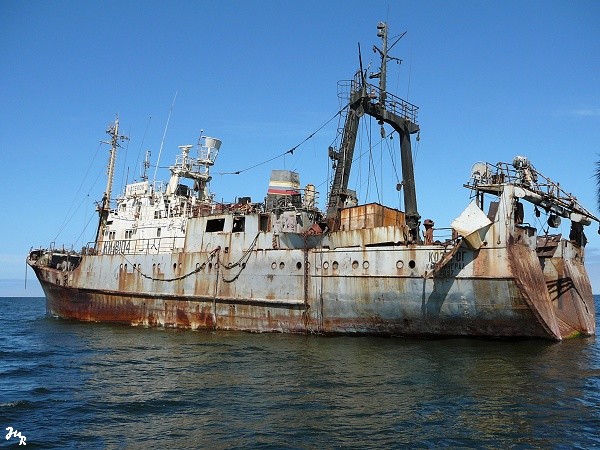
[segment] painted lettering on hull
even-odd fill
[[[117,240],[115,241],[110,241],[104,242],[102,250],[102,254],[121,254],[121,253],[125,254],[129,253],[131,244],[131,240]]]
[[[453,257],[451,261],[445,264],[443,268],[437,273],[437,277],[452,277],[457,275],[472,259],[467,255],[468,251],[458,251]],[[436,265],[444,259],[445,252],[440,250],[441,251],[430,251],[428,254],[428,260],[425,267],[426,272],[434,269]]]

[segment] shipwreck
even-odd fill
[[[147,176],[126,186],[123,193],[113,199],[112,180],[120,136],[118,119],[109,129],[110,159],[106,189],[98,210],[99,216],[96,239],[77,252],[55,247],[32,249],[26,258],[45,292],[48,313],[62,318],[133,325],[260,332],[437,336],[535,337],[559,340],[578,335],[595,335],[595,305],[585,265],[585,227],[599,220],[558,184],[538,172],[527,158],[518,156],[510,163],[475,163],[466,184],[465,208],[449,226],[449,236],[439,240],[432,220],[420,221],[413,169],[411,137],[419,132],[418,107],[386,91],[386,66],[389,60],[387,23],[377,25],[382,48],[375,47],[382,61],[378,72],[368,77],[362,66],[353,79],[340,84],[346,103],[338,146],[327,149],[334,169],[325,208],[319,209],[314,185],[301,186],[297,172],[273,170],[264,201],[256,202],[245,196],[232,203],[218,203],[210,190],[211,171],[223,142],[213,137],[201,136],[197,145],[183,145],[170,170],[170,180],[165,184],[149,181]],[[359,122],[363,116],[370,116],[399,136],[402,182],[397,185],[403,196],[404,210],[376,203],[360,204],[349,183]],[[556,228],[562,219],[571,221],[569,237],[540,231],[524,221],[524,204],[531,204],[537,215],[545,215],[550,228]],[[368,79],[379,79],[379,85],[369,84]]]

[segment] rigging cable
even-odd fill
[[[339,162],[335,159],[332,158],[332,163],[327,165],[327,171],[326,180],[316,187],[321,187],[324,183],[328,184],[330,190],[332,189],[334,173]],[[342,134],[342,124],[345,120],[345,114],[340,113],[338,116],[338,120],[337,129],[336,135],[333,140],[328,147],[334,149],[339,148],[338,139],[340,139]],[[341,110],[344,111],[344,109]],[[347,116],[347,110],[346,113]]]
[[[125,157],[123,161],[123,170],[121,182],[121,190],[123,190],[123,187],[127,184],[128,180],[128,174],[129,174],[127,165],[128,149],[130,142],[129,138],[125,147]],[[131,126],[129,131],[128,136],[131,136]],[[127,176],[126,178],[126,174],[127,172]]]
[[[366,183],[367,187],[364,199],[365,204],[368,200],[369,194],[370,193],[371,169],[373,170],[373,177],[375,185],[375,190],[379,203],[381,200],[381,194],[379,189],[376,171],[376,166],[373,160],[372,149],[376,146],[382,144],[383,140],[390,136],[393,132],[391,132],[386,136],[380,139],[377,143],[373,144],[371,140],[372,133],[370,127],[367,131],[365,123],[365,132],[369,138],[369,143],[366,150],[353,159],[353,164],[358,161],[357,178],[355,183],[358,187],[357,197],[361,196],[361,190]],[[368,172],[367,180],[363,182],[361,176],[363,172],[362,165],[362,157],[369,153],[367,166]],[[362,145],[362,141],[359,141],[359,145]],[[392,164],[395,170],[395,163]],[[369,125],[371,125],[372,121],[369,121]],[[383,177],[382,175],[381,181],[383,181]],[[322,182],[318,187],[322,186]],[[381,167],[382,171],[383,167]]]
[[[363,169],[362,167],[363,159],[359,157],[358,162],[358,172],[356,176],[357,181],[356,183],[358,187],[357,189],[359,194],[357,194],[357,198],[362,194],[363,184],[362,179]],[[361,151],[363,147],[363,141],[359,139],[358,144]],[[360,154],[361,156],[365,155],[368,149]],[[368,184],[367,186],[367,192],[365,195],[365,199],[368,194]],[[353,167],[356,159],[353,159],[352,163]],[[365,123],[362,121],[362,126],[366,127]]]
[[[379,146],[378,144],[379,149],[379,153],[380,159],[379,157],[380,169],[380,181],[382,184],[381,194],[380,201],[383,205],[384,199],[384,192],[383,187],[384,183],[383,162],[383,141],[380,141]],[[383,127],[383,125],[381,125],[381,134],[383,134],[382,138],[385,138],[385,131]]]
[[[417,144],[416,143],[416,148],[413,154],[414,164],[415,165],[416,165],[418,158],[419,154],[420,138],[420,132],[418,132],[416,140]]]
[[[177,95],[178,92],[176,91],[172,104],[170,109],[165,127],[165,128],[159,151],[158,157],[153,180],[153,184],[156,180],[157,171],[158,169],[160,160],[166,134],[167,132],[170,119],[174,106]]]
[[[146,136],[149,126],[151,118],[151,116],[149,116],[148,120],[143,136],[138,153],[135,166],[136,169],[136,171],[139,164],[141,153]]]
[[[293,154],[293,152],[310,139],[323,128],[339,115],[345,108],[338,111],[329,119],[316,130],[307,137],[301,142],[295,146],[288,150],[282,153],[264,161],[251,166],[244,169],[233,172],[220,172],[216,174],[220,175],[238,175],[242,173],[268,163],[279,158],[283,157],[288,154]]]
[[[368,141],[367,146],[368,150],[367,169],[367,188],[364,202],[367,203],[370,192],[371,180],[371,167],[373,166],[372,157],[371,133],[372,119],[368,123],[369,126],[367,134],[367,139]]]
[[[87,222],[80,234],[75,241],[75,244],[77,244],[80,240],[87,229],[87,228],[94,217],[94,215],[90,215],[90,217]],[[89,195],[86,197],[89,198]]]
[[[89,204],[88,199],[89,201],[90,194],[93,188],[94,188],[98,181],[102,173],[103,172],[99,172],[85,197],[82,200],[78,208],[78,210],[86,199],[86,204]],[[85,231],[86,231],[89,224],[94,217],[93,213],[88,220],[85,226],[79,236],[75,242],[76,243],[77,243]]]
[[[69,214],[75,203],[77,196],[78,196],[95,160],[99,150],[103,143],[99,143],[94,155],[82,180],[70,206],[60,227],[54,239],[55,242],[66,226],[70,221],[81,206],[82,201],[75,211],[69,217]]]
[[[362,159],[362,157],[366,155],[369,151],[369,149],[368,149],[363,152],[357,156],[353,158],[352,162],[355,163],[358,161],[360,165],[360,163]],[[315,186],[315,188],[319,188],[329,181],[329,179],[326,179],[319,184]],[[385,137],[389,137],[393,132],[391,132]],[[360,180],[358,184],[360,188]]]
[[[394,130],[386,136],[386,144],[390,158],[393,169],[394,177],[395,175],[397,189],[396,190],[398,197],[398,209],[402,209],[401,200],[400,190],[401,182],[398,175],[398,171],[396,165],[396,153],[392,151],[392,146],[390,145],[390,141],[393,141],[393,136]],[[400,139],[397,140],[400,142]]]
[[[373,159],[373,151],[371,127],[368,134],[369,148],[369,163],[373,170],[373,178],[376,196],[379,202],[381,202],[379,189],[378,184],[378,179],[376,171],[376,166]],[[378,142],[381,143],[383,139]],[[373,123],[370,121],[370,125]],[[370,173],[370,168],[369,171]]]

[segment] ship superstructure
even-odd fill
[[[234,203],[218,203],[210,190],[211,171],[221,147],[221,140],[201,135],[197,145],[181,145],[167,185],[144,178],[125,187],[124,193],[111,204],[112,176],[116,149],[124,137],[119,135],[117,120],[109,129],[111,152],[107,188],[100,206],[97,239],[80,252],[67,252],[53,248],[32,250],[27,258],[46,294],[49,313],[60,317],[137,325],[255,331],[335,334],[444,335],[562,338],[595,333],[595,309],[589,280],[584,266],[585,226],[598,219],[555,183],[541,175],[525,157],[516,157],[512,163],[476,163],[465,186],[471,193],[467,206],[451,225],[451,237],[437,239],[432,220],[422,221],[418,211],[410,137],[419,131],[416,106],[386,92],[386,65],[389,60],[387,23],[378,24],[378,35],[382,40],[380,71],[369,77],[379,79],[379,87],[369,83],[362,67],[352,81],[341,83],[347,102],[340,145],[328,149],[335,168],[324,212],[318,208],[318,194],[312,184],[301,185],[299,173],[275,169],[265,184],[266,198],[258,202],[243,196]],[[399,135],[402,176],[403,210],[376,203],[360,204],[349,184],[358,125],[365,114],[390,127]],[[523,204],[528,202],[556,228],[561,218],[571,222],[570,236],[542,233],[524,221]]]

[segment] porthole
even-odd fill
[[[338,262],[336,261],[335,260],[332,264],[332,268],[333,270],[337,270],[339,266]]]
[[[279,265],[280,270],[281,269],[284,269],[285,267],[284,261],[283,263],[282,261]]]
[[[273,269],[276,269],[277,265],[276,262],[274,262],[271,264],[271,268]]]
[[[123,269],[123,264],[120,264],[120,269]]]
[[[196,263],[196,270],[199,270],[200,268],[200,263]]]
[[[403,261],[399,260],[398,262],[397,260],[396,267],[398,269],[402,269],[404,265]]]
[[[326,260],[322,265],[323,269],[327,269],[329,268],[329,264]]]
[[[302,267],[302,263],[301,262],[297,262],[296,266],[299,271]]]
[[[358,260],[357,262],[356,260],[352,262],[352,267],[353,269],[357,269],[359,266]]]
[[[173,269],[176,270],[177,268],[177,263],[173,263]]]
[[[209,266],[209,270],[211,270],[213,266],[212,262],[210,264],[209,262],[208,268]]]
[[[409,263],[409,268],[414,269],[416,265],[415,261],[414,260],[410,260]]]
[[[362,267],[363,265],[363,269],[368,269],[370,265],[368,261],[364,261]]]

